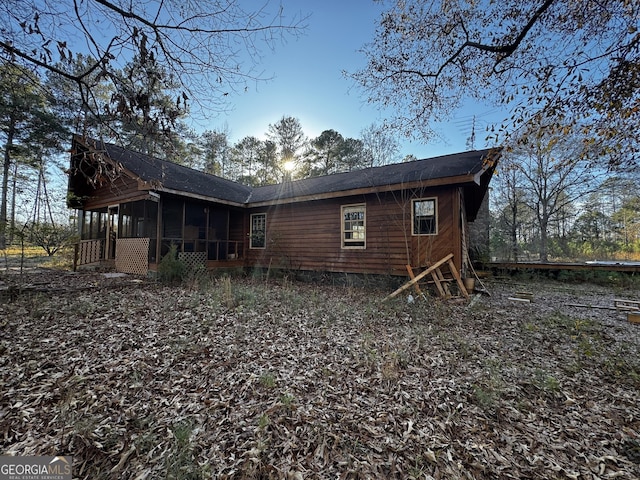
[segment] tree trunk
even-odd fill
[[[539,220],[540,232],[540,248],[539,250],[540,262],[548,262],[548,226],[549,220],[545,212]]]
[[[517,207],[514,201],[514,205],[512,207],[511,232],[510,233],[511,238],[510,253],[513,257],[513,261],[516,262],[518,261],[517,228]]]
[[[542,209],[541,213],[538,209],[538,219],[540,230],[540,247],[539,252],[540,258],[540,262],[548,262],[548,233],[550,217],[550,210],[552,210],[549,205],[548,200],[544,199],[541,203],[543,204],[538,207]]]
[[[15,161],[13,170],[12,187],[11,210],[9,223],[10,229],[8,237],[9,239],[9,244],[12,244],[14,239],[15,225],[15,211],[17,191],[18,167],[17,161],[16,163]]]
[[[15,132],[15,113],[11,112],[10,121],[8,127],[7,138],[5,148],[3,166],[3,176],[1,197],[0,204],[0,249],[6,249],[7,243],[6,231],[7,229],[7,203],[8,193],[9,177],[11,162],[11,151],[13,144],[13,140]]]

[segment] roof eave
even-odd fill
[[[168,188],[161,186],[159,186],[153,189],[154,191],[169,194],[210,202],[232,206],[237,207],[247,207],[246,203],[241,203],[210,196],[187,192],[180,190]]]

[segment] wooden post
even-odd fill
[[[74,246],[74,252],[73,267],[73,271],[76,272],[77,270],[78,263],[79,249],[79,243],[75,243]]]
[[[412,279],[412,281],[415,277],[415,275],[411,266],[412,265],[406,265],[406,268],[408,272],[410,279]],[[418,295],[422,295],[422,293],[421,291],[418,283],[417,282],[414,286],[415,291]]]
[[[451,271],[458,284],[460,290],[463,295],[467,298],[469,298],[469,294],[464,285],[460,276],[455,267],[455,265],[451,259],[449,259],[448,263]]]
[[[432,270],[431,275],[434,283],[440,295],[443,299],[446,295],[445,290],[444,290],[440,280],[440,276],[438,274],[439,270],[437,269],[433,271]]]

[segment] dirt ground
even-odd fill
[[[613,308],[616,299],[640,301],[640,291],[619,287],[499,278],[482,281],[489,294],[476,294],[469,300],[417,299],[410,304],[404,296],[382,303],[389,291],[243,278],[198,279],[181,286],[165,286],[137,277],[36,269],[0,271],[0,330],[0,452],[5,455],[74,455],[74,479],[265,478],[565,479],[640,478],[640,409],[637,398],[640,381],[640,325],[627,323],[626,314]],[[532,302],[512,300],[523,292],[531,293]]]

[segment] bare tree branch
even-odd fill
[[[131,2],[124,0],[23,0],[17,9],[14,0],[0,0],[0,14],[7,12],[8,23],[0,32],[0,58],[9,63],[18,62],[37,71],[58,75],[76,83],[83,98],[88,99],[86,92],[94,88],[89,79],[98,74],[102,79],[113,82],[126,64],[135,58],[161,65],[180,85],[175,92],[176,100],[188,97],[201,108],[196,113],[204,116],[221,110],[228,101],[228,94],[244,88],[248,82],[255,82],[265,79],[264,75],[255,71],[263,47],[271,48],[275,39],[299,35],[306,29],[305,17],[298,15],[286,18],[280,5],[271,5],[269,0],[254,10],[247,10],[239,0],[166,0],[162,2]],[[73,60],[81,54],[95,58],[82,72],[73,71]],[[101,110],[105,106],[93,105],[92,110]]]

